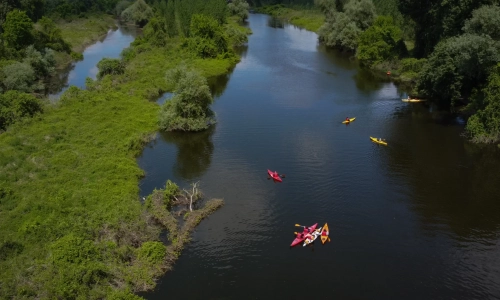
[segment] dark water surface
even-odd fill
[[[316,34],[287,25],[273,27],[268,16],[251,14],[248,22],[253,32],[241,61],[230,75],[219,78],[215,83],[218,96],[213,107],[219,123],[207,132],[192,134],[163,134],[145,149],[138,162],[147,174],[141,185],[141,194],[146,195],[170,179],[185,187],[197,180],[208,197],[224,198],[226,205],[200,224],[173,270],[162,278],[155,291],[145,295],[149,299],[405,299],[500,299],[500,154],[497,148],[478,149],[459,136],[464,128],[461,120],[437,111],[428,105],[400,102],[405,95],[393,83],[377,81],[361,70],[346,56],[326,50],[317,44]],[[330,225],[331,243],[289,249],[297,223],[310,225],[317,222]],[[267,168],[286,174],[283,183],[274,183],[266,179]],[[386,138],[389,144],[386,148],[370,142],[369,136]],[[346,116],[358,118],[348,126],[340,124]]]
[[[95,79],[98,72],[97,63],[104,58],[119,58],[122,51],[129,46],[131,42],[133,42],[138,33],[138,29],[134,26],[129,26],[122,24],[117,30],[109,30],[106,36],[105,36],[99,41],[86,48],[83,53],[84,59],[69,66],[68,68],[61,71],[51,84],[51,90],[49,97],[51,99],[56,99],[72,85],[76,86],[80,88],[85,88],[85,81],[87,77]]]

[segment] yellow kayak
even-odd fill
[[[383,141],[384,140],[380,141],[376,138],[372,137],[370,137],[371,141],[379,144],[386,145],[386,146],[388,145],[387,142]]]
[[[325,241],[329,241],[331,239],[328,237],[329,233],[329,229],[327,224],[326,222],[322,229],[320,236],[322,243],[324,244],[327,242]]]
[[[345,120],[341,123],[346,124],[347,124],[355,120],[356,118],[355,116],[354,118],[350,118],[349,121]]]
[[[422,102],[427,100],[417,99],[412,99],[406,98],[408,99],[402,99],[403,102]]]

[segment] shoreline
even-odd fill
[[[14,124],[0,136],[0,195],[2,214],[0,225],[5,236],[0,245],[0,249],[14,249],[4,253],[4,260],[0,260],[0,275],[6,283],[0,297],[12,298],[20,292],[45,298],[72,298],[76,295],[93,295],[97,297],[139,297],[132,293],[154,288],[157,279],[164,274],[161,266],[147,263],[159,253],[163,253],[158,245],[160,229],[139,199],[139,182],[145,171],[138,166],[137,158],[152,135],[158,131],[159,104],[151,101],[151,97],[169,89],[165,79],[165,72],[183,62],[199,70],[205,77],[226,74],[241,60],[238,54],[208,59],[197,58],[182,46],[182,39],[170,39],[166,47],[155,47],[146,43],[131,48],[125,61],[125,74],[109,75],[88,84],[85,90],[70,86],[57,104],[47,106],[44,113],[28,120]],[[193,227],[223,204],[221,200],[207,202],[206,210],[186,216]],[[187,228],[182,235],[183,243],[177,243],[172,251],[177,259],[191,231]],[[248,30],[229,21],[229,25],[249,34]],[[161,257],[170,263],[175,263],[171,256]]]

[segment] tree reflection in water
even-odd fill
[[[174,174],[188,180],[202,176],[210,165],[214,148],[212,141],[212,136],[215,131],[215,124],[207,130],[200,132],[167,132],[161,133],[161,138],[168,143],[175,144],[178,149],[176,162],[174,163],[173,170]]]

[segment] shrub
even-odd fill
[[[206,129],[214,122],[214,112],[209,108],[213,100],[206,79],[199,73],[193,70],[189,70],[183,65],[180,66],[167,72],[167,83],[174,86],[174,96],[162,106],[159,117],[159,125],[162,130],[172,131],[176,130],[185,131],[198,131]]]
[[[3,81],[3,85],[6,90],[15,90],[28,93],[39,90],[43,90],[43,84],[36,82],[36,75],[35,71],[31,65],[27,63],[15,62],[15,63],[8,65],[3,68],[4,77]]]
[[[166,249],[164,245],[160,242],[148,241],[149,242],[144,242],[138,250],[137,258],[140,260],[154,265],[162,263],[162,262],[165,257],[166,253]]]
[[[229,11],[232,15],[236,15],[239,19],[240,21],[244,21],[248,18],[248,14],[249,4],[244,0],[233,0],[232,2],[228,3],[228,7]]]
[[[123,74],[125,70],[125,66],[123,62],[119,59],[117,59],[103,58],[97,65],[99,71],[96,78],[100,79],[106,75],[116,75]]]
[[[121,17],[127,21],[131,21],[138,25],[142,27],[154,16],[153,10],[148,6],[144,0],[138,0],[127,8],[121,13]]]

